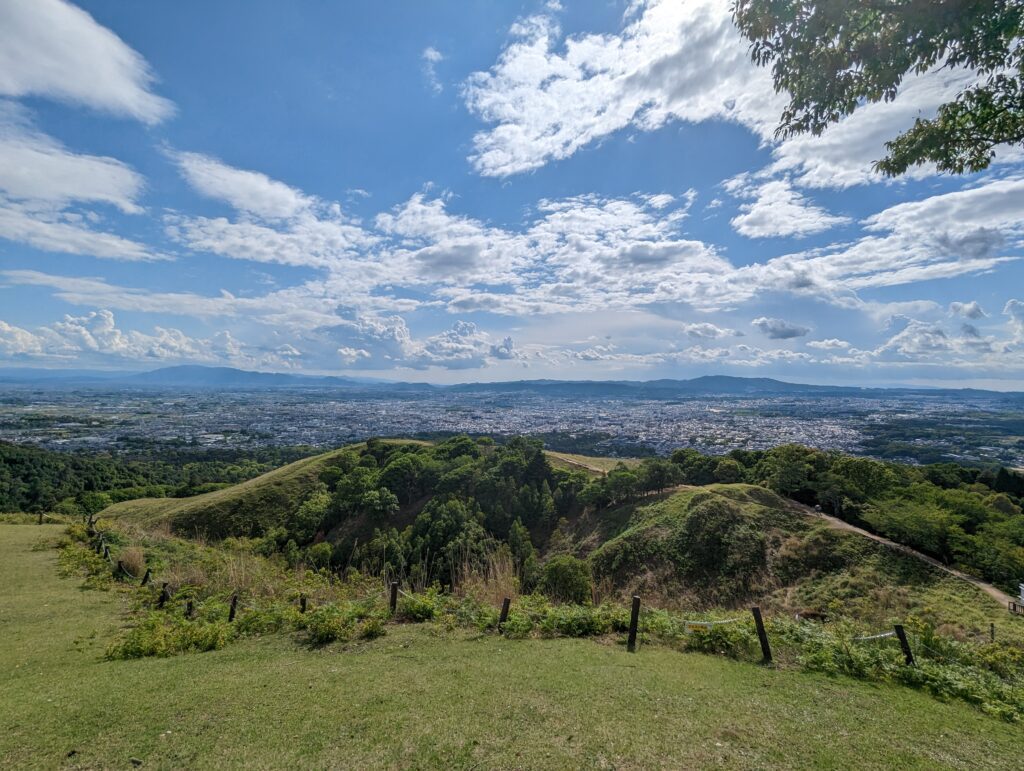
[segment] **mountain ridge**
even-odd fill
[[[253,371],[229,367],[213,367],[202,365],[176,365],[143,372],[115,372],[99,370],[52,370],[37,368],[0,368],[0,385],[68,387],[139,387],[196,388],[213,390],[295,388],[336,388],[340,389],[437,393],[540,393],[555,396],[568,395],[662,399],[699,394],[738,395],[771,394],[776,395],[821,394],[870,396],[874,394],[915,393],[938,395],[1024,396],[1024,392],[1009,391],[1005,392],[971,388],[927,388],[900,386],[870,386],[807,384],[762,377],[747,377],[728,375],[706,375],[683,379],[664,378],[651,380],[572,380],[538,379],[436,385],[424,382],[393,381],[347,375],[315,375]]]

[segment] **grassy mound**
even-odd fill
[[[199,533],[212,538],[222,538],[234,535],[258,535],[289,520],[312,490],[320,475],[345,448],[300,460],[228,488],[188,498],[143,498],[115,504],[102,512],[103,518],[132,520],[147,527],[166,521],[177,532],[189,534]]]
[[[853,533],[834,530],[763,487],[741,484],[720,484],[681,489],[651,504],[630,506],[607,512],[605,517],[576,522],[576,534],[588,551],[596,579],[617,587],[622,594],[638,593],[665,607],[743,606],[756,603],[773,613],[787,615],[814,613],[833,618],[846,617],[881,625],[910,614],[925,619],[945,632],[962,638],[979,639],[988,634],[990,622],[1024,635],[1024,619],[1009,617],[1004,608],[977,588],[922,561]]]
[[[343,453],[363,445],[352,445],[297,461],[236,485],[212,492],[187,498],[141,498],[114,504],[103,511],[101,517],[112,519],[126,519],[148,527],[167,522],[175,532],[217,539],[233,536],[257,536],[289,522],[317,484],[321,474]],[[560,453],[546,453],[553,464],[572,470],[580,470],[598,474],[615,466],[619,460]],[[404,507],[398,520],[390,525],[400,526],[408,523],[425,501],[419,501],[416,507]],[[364,535],[358,523],[349,523],[346,534]],[[413,440],[399,440],[404,444],[426,444]]]

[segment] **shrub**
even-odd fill
[[[399,619],[416,623],[428,621],[434,618],[437,611],[436,596],[429,593],[427,594],[403,595],[399,598],[396,611]]]
[[[502,626],[502,633],[507,637],[511,639],[523,639],[529,636],[533,629],[533,622],[529,616],[525,613],[515,611],[510,613],[506,621]]]
[[[304,619],[304,623],[310,642],[317,645],[323,645],[339,640],[349,640],[353,634],[354,620],[351,616],[335,605],[329,604],[319,607],[307,613]]]
[[[155,612],[146,616],[122,638],[114,643],[107,649],[106,656],[110,659],[133,659],[154,656],[163,656],[192,651],[207,651],[223,648],[232,638],[234,633],[230,625],[223,621],[190,620]]]
[[[386,633],[385,629],[385,625],[382,619],[378,617],[370,617],[362,621],[359,627],[358,636],[362,639],[375,639],[382,636]]]
[[[592,581],[589,563],[569,555],[562,555],[553,558],[544,565],[541,583],[542,591],[553,600],[570,603],[585,603],[592,599]]]
[[[239,608],[238,615],[235,622],[236,634],[240,637],[251,637],[278,632],[284,630],[299,627],[301,613],[292,605],[286,605],[278,603],[274,603],[265,607],[246,609]]]

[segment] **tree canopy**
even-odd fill
[[[752,42],[751,53],[756,64],[771,65],[776,90],[788,92],[791,99],[782,116],[777,136],[786,137],[809,132],[815,135],[867,103],[893,100],[904,78],[939,66],[971,72],[977,77],[954,98],[940,106],[935,117],[918,117],[912,127],[886,143],[887,156],[876,162],[876,169],[887,176],[900,175],[913,166],[931,162],[941,171],[960,173],[977,171],[988,167],[999,144],[1024,145],[1024,2],[1009,0],[735,0],[734,18],[742,33]]]

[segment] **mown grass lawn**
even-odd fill
[[[32,549],[41,537],[59,535],[59,526],[2,525],[0,537],[0,767],[149,767],[534,768],[764,767],[899,768],[1021,768],[1021,730],[959,703],[944,704],[913,690],[794,672],[780,672],[718,658],[647,646],[631,657],[620,646],[585,640],[509,640],[442,630],[434,626],[389,626],[387,635],[373,642],[311,649],[291,635],[238,643],[218,652],[114,663],[102,659],[104,647],[124,621],[121,595],[80,589],[78,579],[57,579],[55,551]]]

